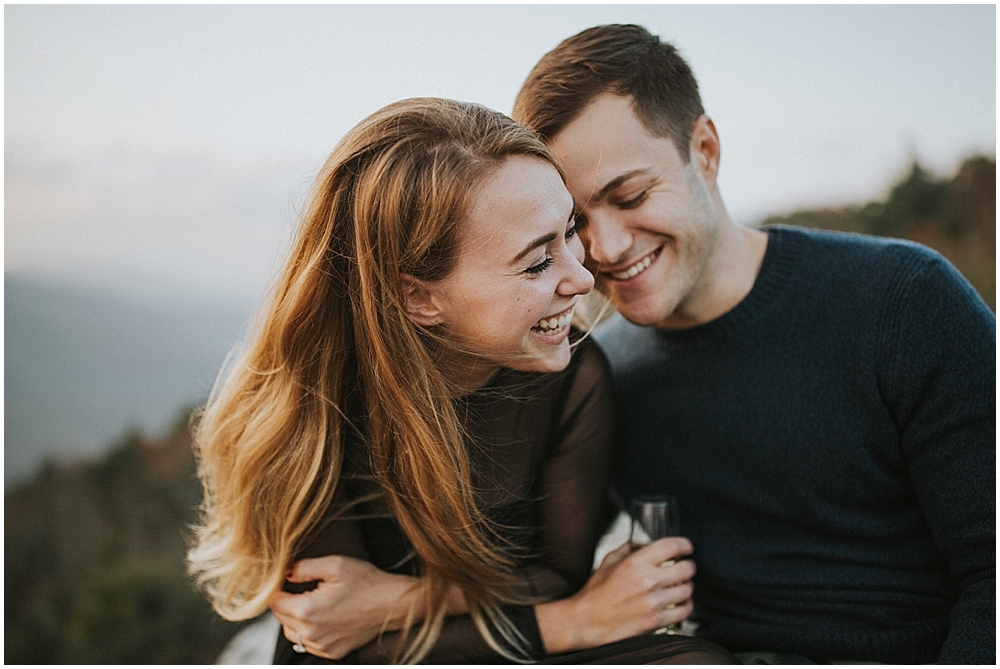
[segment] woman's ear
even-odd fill
[[[423,326],[439,325],[444,321],[433,292],[426,283],[410,275],[402,273],[401,278],[403,295],[406,305],[406,310],[409,317],[415,324]]]

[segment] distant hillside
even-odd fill
[[[223,621],[211,609],[204,595],[195,592],[185,571],[186,532],[201,497],[201,489],[194,475],[194,460],[185,414],[162,440],[150,440],[133,433],[122,438],[100,458],[91,463],[49,464],[30,482],[11,486],[5,493],[4,664],[210,664],[240,626]]]
[[[216,305],[187,300],[141,302],[73,287],[39,282],[8,273],[4,277],[5,432],[4,463],[5,485],[34,473],[45,458],[64,460],[97,455],[129,427],[156,435],[167,429],[180,408],[204,401],[229,349],[242,338],[252,306],[240,303]]]
[[[910,239],[935,249],[948,258],[976,289],[995,313],[996,307],[996,168],[994,159],[975,157],[966,161],[953,179],[935,179],[915,162],[908,177],[894,187],[886,201],[835,210],[803,211],[786,216],[768,218],[763,224],[784,224]]]

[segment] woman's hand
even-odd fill
[[[269,606],[282,626],[285,637],[293,643],[301,643],[310,654],[337,660],[371,641],[382,631],[401,628],[410,607],[420,595],[422,587],[420,579],[383,572],[366,561],[342,556],[331,555],[297,562],[286,576],[288,581],[295,583],[319,582],[315,589],[299,594],[280,592],[271,598]]]
[[[693,609],[691,580],[696,572],[693,561],[678,559],[692,553],[693,547],[688,539],[681,537],[666,537],[632,552],[627,543],[609,554],[580,591],[568,599],[536,605],[535,610],[546,653],[553,654],[591,648],[641,634],[665,626],[679,623],[687,618]],[[679,560],[673,564],[659,566],[670,560]]]

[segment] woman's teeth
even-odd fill
[[[632,266],[625,270],[619,272],[611,273],[612,277],[617,280],[626,280],[634,277],[644,271],[652,263],[658,253],[654,251],[643,258]]]
[[[550,334],[562,329],[571,323],[573,314],[573,310],[571,309],[556,317],[545,319],[541,319],[532,329],[538,331],[543,334]]]

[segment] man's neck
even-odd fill
[[[727,216],[721,225],[716,249],[704,270],[704,278],[698,291],[692,293],[669,318],[657,326],[666,329],[682,329],[704,324],[716,319],[733,309],[749,294],[753,287],[762,264],[767,247],[767,234],[762,231],[733,224]]]

